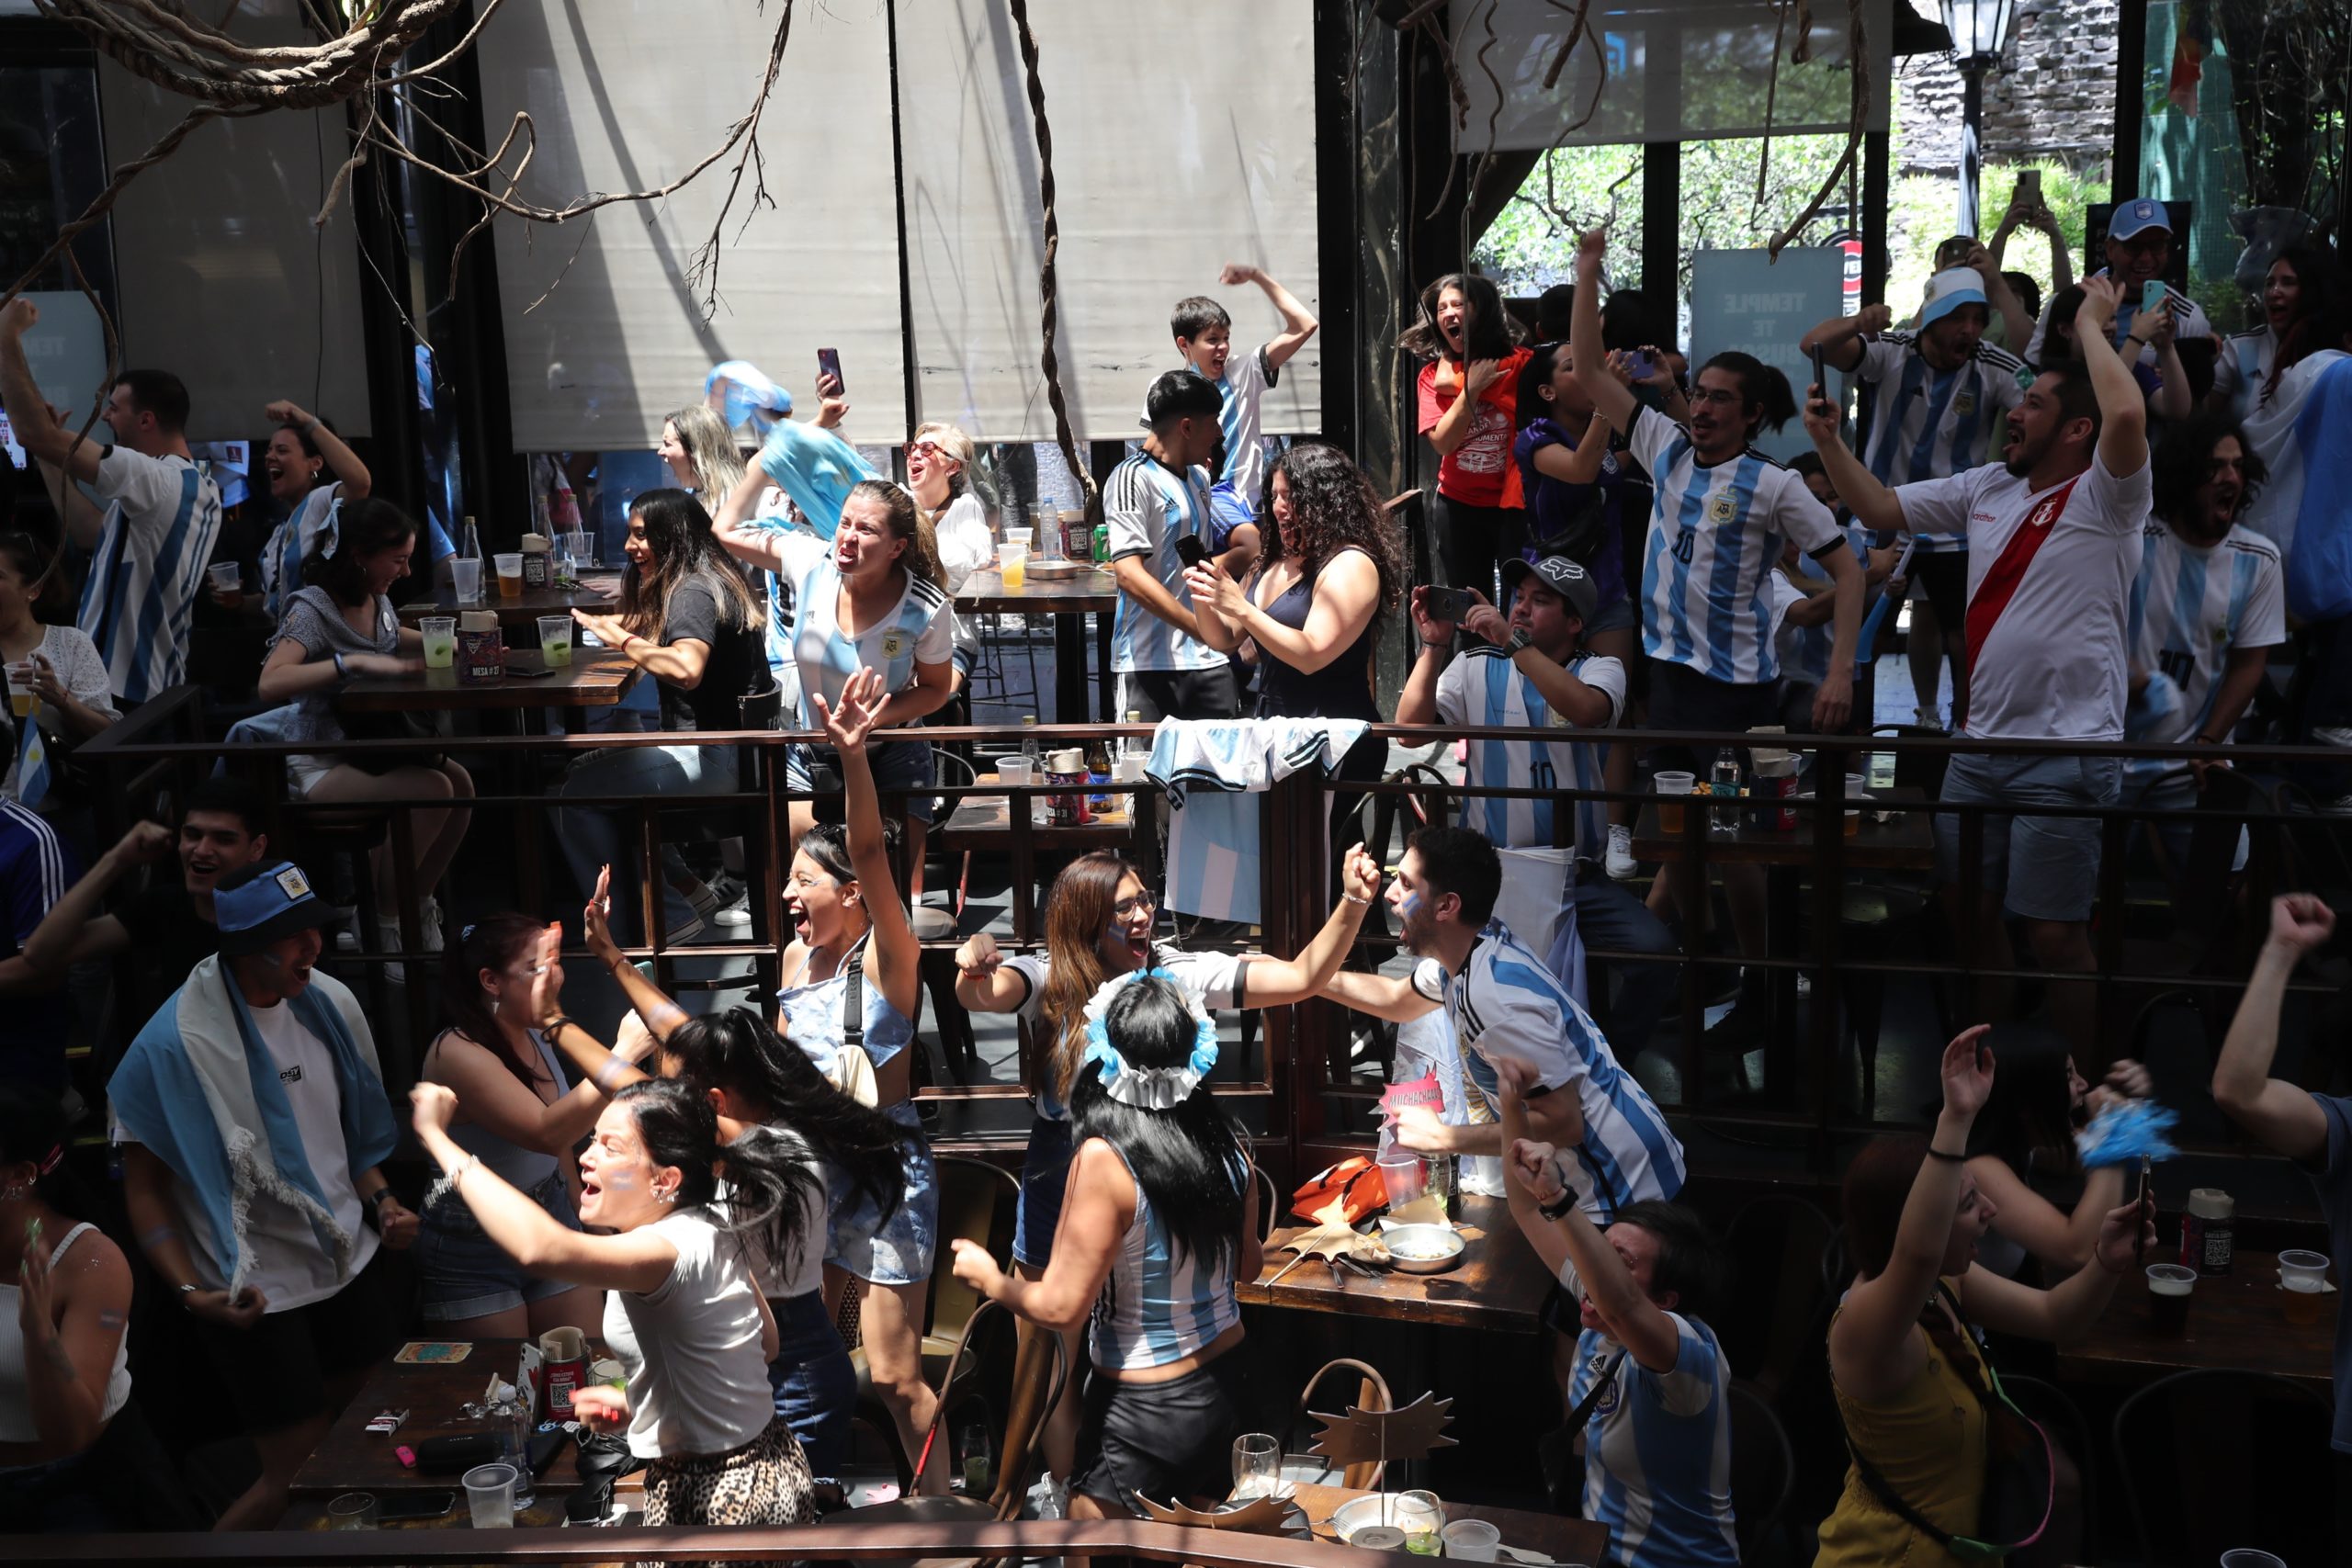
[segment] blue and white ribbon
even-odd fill
[[[1116,1101],[1140,1109],[1167,1110],[1182,1103],[1215,1067],[1219,1050],[1216,1026],[1208,1017],[1203,999],[1167,969],[1156,967],[1137,970],[1106,982],[1092,997],[1085,1009],[1087,1049],[1081,1064],[1101,1064],[1100,1073],[1106,1092]],[[1180,1067],[1141,1068],[1130,1064],[1109,1039],[1106,1016],[1119,990],[1147,977],[1166,981],[1182,995],[1195,1021],[1194,1044],[1187,1064]]]

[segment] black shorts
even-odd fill
[[[1658,730],[1741,732],[1779,722],[1777,682],[1733,683],[1708,678],[1684,665],[1651,660],[1646,728]],[[1704,778],[1713,755],[1700,759],[1690,745],[1669,744],[1649,748],[1644,755],[1651,769],[1686,769]]]
[[[1125,710],[1140,713],[1140,722],[1154,724],[1164,718],[1193,720],[1238,720],[1241,712],[1238,688],[1231,664],[1222,664],[1215,668],[1193,671],[1152,671],[1124,673],[1118,676],[1124,719]]]
[[[1911,567],[1912,575],[1926,595],[1941,634],[1957,638],[1964,636],[1966,609],[1965,604],[1969,561],[1967,551],[1946,550],[1916,555]]]
[[[334,1296],[294,1309],[266,1314],[251,1329],[236,1329],[199,1318],[192,1321],[196,1337],[226,1384],[244,1429],[254,1434],[279,1431],[326,1412],[326,1381],[376,1364],[390,1351],[399,1330],[388,1294],[392,1276],[381,1247],[367,1267]]]
[[[1134,1500],[1138,1492],[1159,1503],[1227,1496],[1232,1487],[1231,1446],[1244,1427],[1245,1348],[1238,1346],[1206,1366],[1166,1383],[1125,1383],[1091,1371],[1084,1395],[1070,1493],[1093,1497],[1110,1511],[1145,1517]]]

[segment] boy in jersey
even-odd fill
[[[2129,602],[2152,494],[2144,400],[2107,331],[2121,293],[2116,282],[2102,276],[2086,281],[2077,333],[2081,357],[2041,373],[2008,416],[2002,464],[1888,490],[1840,441],[1836,410],[1815,387],[1804,422],[1839,495],[1866,529],[1966,531],[1970,543],[1970,590],[1966,621],[1973,689],[1963,735],[1980,739],[2111,741],[2123,738]],[[1984,815],[1979,907],[1951,909],[1954,930],[1977,933],[1980,964],[2012,968],[2003,909],[2023,921],[2038,967],[2089,972],[2095,964],[2087,929],[2098,866],[2100,825],[2095,818]],[[2015,805],[2113,805],[2120,793],[2120,762],[2069,755],[1984,756],[1954,754],[1943,784],[1943,799]],[[2090,1061],[2105,1061],[2090,1035],[2090,987],[2077,984],[2050,987],[2056,1020]],[[1960,818],[1942,814],[1935,818],[1939,875],[1955,898],[1959,891]]]
[[[1231,719],[1239,716],[1238,687],[1226,656],[1200,638],[1177,541],[1189,536],[1214,549],[1210,475],[1205,468],[1221,438],[1222,393],[1200,375],[1184,370],[1165,372],[1154,381],[1148,395],[1142,451],[1123,460],[1111,473],[1102,492],[1112,568],[1120,588],[1113,631],[1113,669],[1121,687],[1114,709],[1153,724],[1164,717],[1201,720]]]
[[[1170,324],[1177,350],[1191,368],[1218,388],[1221,453],[1215,465],[1212,504],[1217,526],[1212,547],[1222,554],[1240,528],[1256,529],[1256,509],[1265,478],[1261,406],[1265,391],[1278,383],[1281,369],[1317,331],[1318,321],[1284,287],[1259,267],[1230,263],[1222,268],[1218,281],[1223,288],[1256,284],[1283,319],[1283,330],[1237,361],[1231,358],[1231,318],[1219,303],[1202,295],[1184,299],[1174,307]]]
[[[1464,778],[1473,787],[1600,789],[1604,784],[1599,748],[1593,741],[1562,739],[1561,732],[1614,729],[1623,715],[1628,674],[1620,660],[1587,652],[1582,636],[1597,607],[1592,576],[1568,558],[1554,556],[1536,563],[1505,562],[1502,580],[1514,592],[1508,618],[1480,599],[1462,626],[1481,640],[1453,660],[1455,626],[1429,615],[1426,587],[1413,590],[1410,611],[1421,649],[1398,703],[1396,723],[1527,728],[1530,739],[1469,742]],[[1578,854],[1575,892],[1576,931],[1587,946],[1645,955],[1620,967],[1618,1000],[1611,1007],[1601,989],[1593,994],[1608,1036],[1630,1055],[1645,1048],[1673,992],[1678,964],[1645,960],[1679,956],[1673,935],[1647,907],[1608,877],[1599,860],[1607,841],[1604,802],[1467,796],[1463,821],[1505,849],[1573,847]]]
[[[1792,397],[1781,373],[1743,354],[1726,352],[1702,365],[1689,396],[1691,416],[1688,429],[1640,403],[1600,355],[1577,355],[1574,372],[1597,409],[1622,435],[1655,484],[1638,598],[1648,671],[1647,722],[1657,730],[1737,733],[1779,723],[1779,660],[1770,636],[1773,574],[1785,537],[1822,563],[1834,588],[1834,648],[1809,716],[1815,731],[1836,735],[1851,715],[1851,687],[1862,595],[1862,572],[1838,525],[1797,475],[1748,446],[1759,428],[1794,412]],[[1761,958],[1768,946],[1763,867],[1742,863],[1723,868],[1739,951]],[[1580,242],[1572,342],[1598,342],[1602,334],[1598,280],[1606,233],[1595,229]],[[1752,970],[1720,1038],[1742,1038],[1761,1026],[1764,976]],[[1660,867],[1652,899],[1689,903],[1688,874]],[[1653,750],[1653,765],[1707,773],[1706,761],[1678,747]]]
[[[1549,1145],[1526,1139],[1522,1096],[1531,1086],[1527,1069],[1513,1062],[1498,1068],[1501,1124],[1509,1153],[1508,1199],[1514,1220],[1576,1309],[1575,1341],[1564,1399],[1570,1413],[1585,1409],[1583,1516],[1610,1530],[1608,1562],[1630,1568],[1733,1568],[1739,1562],[1730,1478],[1731,1432],[1728,1359],[1707,1320],[1728,1303],[1729,1259],[1698,1215],[1676,1204],[1648,1200],[1625,1206],[1604,1232],[1582,1213],[1563,1156]]]
[[[1648,1095],[1615,1058],[1600,1031],[1545,964],[1491,916],[1501,881],[1500,858],[1486,837],[1467,828],[1424,828],[1414,834],[1386,899],[1398,919],[1401,943],[1420,961],[1407,977],[1341,971],[1320,994],[1373,1016],[1405,1023],[1443,1008],[1461,1046],[1498,1073],[1505,1061],[1522,1066],[1531,1081],[1524,1093],[1530,1135],[1574,1152],[1566,1175],[1578,1205],[1597,1224],[1608,1224],[1627,1203],[1674,1197],[1686,1177],[1683,1151]],[[1504,1148],[1498,1122],[1448,1128],[1455,1152],[1498,1156]],[[1491,1102],[1497,1095],[1487,1074],[1479,1086]]]
[[[2130,649],[2132,699],[2127,716],[2127,739],[2155,744],[2225,745],[2263,678],[2269,649],[2286,641],[2282,558],[2277,545],[2237,522],[2267,475],[2262,462],[2227,415],[2208,412],[2169,425],[2152,457],[2154,517],[2143,530],[2143,561],[2131,598]],[[2207,764],[2172,759],[2128,761],[2124,767],[2126,793],[2136,803],[2177,811],[2194,807]],[[2186,854],[2191,827],[2184,819],[2157,825],[2176,861]]]

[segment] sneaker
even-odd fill
[[[1619,824],[1609,826],[1604,864],[1607,874],[1613,880],[1623,881],[1635,876],[1638,867],[1631,850],[1632,840],[1630,826]]]
[[[2352,728],[2315,728],[2312,733],[2312,740],[2317,744],[2338,748],[2352,749]]]
[[[707,922],[715,919],[720,912],[720,903],[714,892],[706,883],[690,877],[687,886],[673,888],[691,907],[698,922]]]
[[[731,905],[717,909],[710,918],[714,924],[731,931],[748,930],[753,922],[745,900],[739,900]]]
[[[379,951],[399,954],[404,951],[398,916],[378,913],[373,917],[374,933]],[[405,985],[405,964],[395,959],[383,966],[382,972],[388,984],[396,987]]]
[[[424,951],[427,953],[438,953],[444,950],[445,941],[443,913],[437,898],[429,896],[424,899],[420,913],[420,924]]]

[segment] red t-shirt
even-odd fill
[[[1516,400],[1521,371],[1532,356],[1528,349],[1519,348],[1500,361],[1500,371],[1481,393],[1473,431],[1462,444],[1441,459],[1438,490],[1442,496],[1468,504],[1518,508],[1524,505],[1521,477],[1511,453],[1516,431]],[[1464,367],[1445,359],[1425,365],[1418,379],[1418,430],[1426,435],[1460,395]]]

